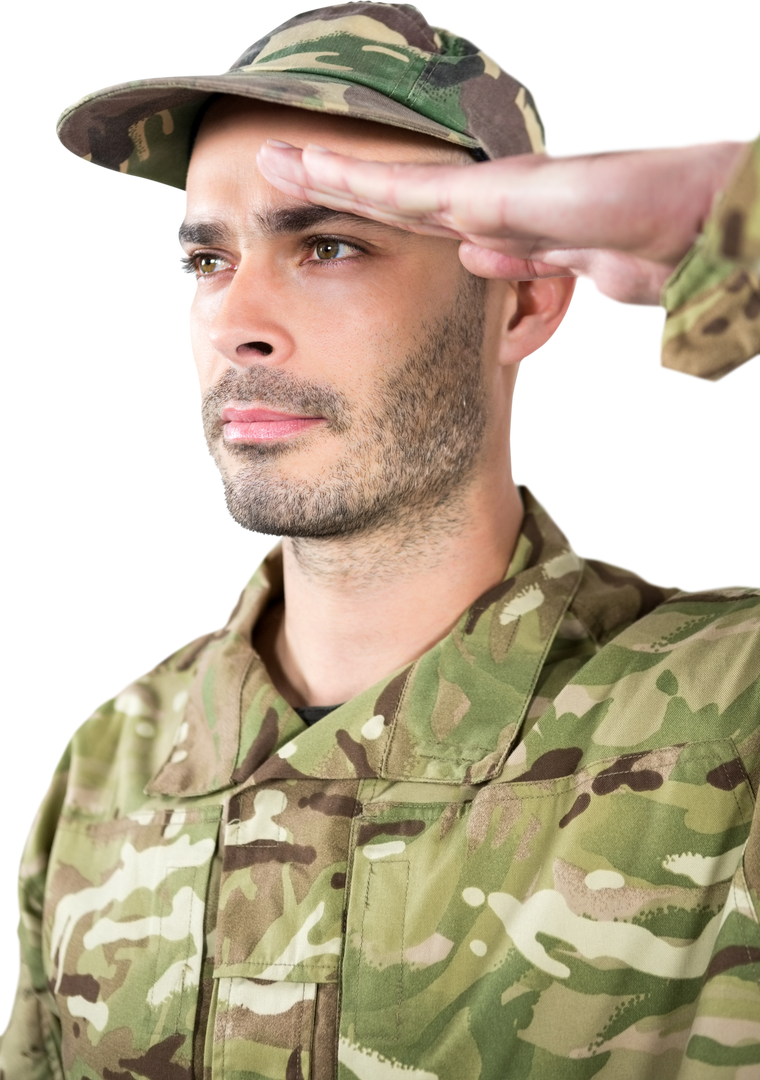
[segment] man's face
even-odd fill
[[[416,235],[293,200],[269,185],[258,172],[255,154],[263,141],[272,137],[300,145],[313,141],[356,156],[385,160],[430,161],[447,153],[432,140],[370,124],[224,98],[208,111],[194,149],[187,182],[187,215],[182,231],[183,245],[198,282],[192,313],[193,348],[201,383],[205,434],[224,481],[229,510],[243,526],[257,531],[294,536],[338,536],[389,525],[403,529],[455,505],[476,468],[487,425],[487,393],[483,362],[487,285],[461,269],[455,241]]]

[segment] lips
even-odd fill
[[[226,423],[264,423],[274,420],[321,420],[323,417],[315,417],[303,416],[298,413],[276,413],[272,409],[264,408],[227,408],[222,411],[221,418]]]
[[[227,443],[246,443],[270,441],[279,441],[291,438],[326,421],[320,416],[301,416],[257,406],[242,408],[227,406],[222,412],[224,438]]]

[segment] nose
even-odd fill
[[[236,353],[240,358],[251,356],[256,358],[271,355],[274,351],[274,346],[265,341],[253,341],[246,342],[237,346]]]
[[[223,355],[232,366],[242,369],[265,360],[272,366],[286,363],[294,353],[294,340],[284,323],[282,316],[287,308],[283,285],[275,280],[274,275],[253,269],[243,261],[234,272],[228,285],[218,296],[218,303],[210,316],[207,326],[208,340],[215,351]]]

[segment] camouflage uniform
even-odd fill
[[[181,650],[96,713],[73,738],[32,833],[21,871],[23,981],[0,1057],[6,1080],[140,1080],[336,1080],[574,1080],[589,1077],[712,1080],[760,1076],[760,851],[754,793],[760,781],[760,592],[739,589],[694,596],[653,588],[627,572],[581,559],[528,493],[523,529],[506,579],[471,605],[448,636],[422,657],[307,728],[273,687],[250,641],[257,617],[281,588],[281,555],[270,556],[248,586],[225,629]]]
[[[760,352],[760,142],[759,138],[746,152],[726,191],[717,198],[713,211],[698,242],[666,284],[661,298],[668,314],[663,337],[663,366],[710,379],[718,379]]]
[[[693,596],[654,588],[627,572],[580,558],[527,492],[523,528],[505,580],[471,605],[450,635],[421,657],[308,728],[277,693],[251,643],[256,620],[283,588],[280,553],[265,560],[224,629],[186,647],[98,711],[74,736],[31,834],[21,869],[21,978],[12,1019],[0,1049],[1,1080],[505,1080],[756,1080],[760,1075],[760,826],[753,810],[760,777],[760,592],[740,589]],[[468,43],[436,31],[442,60],[422,56],[425,30],[411,9],[361,4],[362,56],[403,54],[417,75],[391,79],[380,105],[359,81],[326,90],[323,39],[335,30],[303,15],[248,51],[238,69],[269,63],[255,93],[281,101],[296,85],[312,94],[306,107],[360,115],[422,130],[444,122],[453,141],[503,154],[538,148],[540,125],[527,93]],[[715,375],[752,354],[760,237],[757,147],[727,192],[696,249],[666,289],[670,365]],[[181,184],[193,120],[211,87],[175,79],[171,108],[136,107],[134,86],[99,94],[65,116],[61,127],[73,149],[109,166]],[[512,102],[500,131],[474,136],[489,78]],[[320,39],[310,70],[303,49],[304,32]],[[427,112],[413,113],[415,86]],[[347,42],[333,33],[332,58]],[[729,352],[709,350],[719,336]],[[212,89],[228,92],[229,74]]]

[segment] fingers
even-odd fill
[[[369,217],[416,231],[422,231],[422,226],[434,226],[448,231],[436,235],[461,236],[474,233],[488,240],[525,240],[534,244],[537,236],[534,222],[525,216],[527,198],[528,210],[536,200],[533,179],[536,171],[546,169],[547,159],[531,154],[471,166],[367,162],[311,146],[301,150],[270,142],[259,150],[259,167],[269,181],[286,193],[344,211]]]
[[[454,229],[435,220],[413,215],[405,216],[395,207],[372,205],[348,191],[342,191],[313,186],[313,179],[302,158],[306,151],[270,140],[268,145],[263,145],[258,154],[258,165],[263,176],[285,194],[339,211],[373,219],[392,226],[427,235],[432,235],[460,240],[463,235]],[[353,159],[330,155],[344,162],[353,163]]]
[[[261,147],[258,157],[259,166],[264,176],[275,186],[289,194],[348,212],[369,216],[401,226],[424,225],[437,225],[449,230],[442,235],[455,235],[454,223],[441,219],[447,208],[446,192],[451,182],[449,175],[459,173],[460,167],[390,164],[362,161],[313,147],[301,150],[270,142]]]
[[[539,278],[562,276],[578,276],[572,269],[544,262],[540,260],[520,258],[484,247],[466,240],[460,245],[459,255],[462,265],[472,274],[486,278],[497,278],[513,280],[533,280]]]
[[[416,218],[435,215],[440,210],[428,173],[418,167],[362,161],[328,152],[308,145],[303,152],[303,163],[313,186],[326,195],[348,193],[360,202],[402,217],[411,216]],[[403,179],[401,187],[396,182],[400,173]]]
[[[260,148],[257,157],[257,163],[262,174],[267,180],[286,194],[308,201],[315,201],[316,192],[311,189],[308,175],[302,163],[302,150],[278,141],[270,140]]]
[[[277,144],[261,147],[260,161],[263,174],[287,194],[413,231],[464,239],[460,258],[476,274],[517,279],[565,273],[590,275],[609,296],[653,303],[658,283],[690,249],[719,190],[742,149],[737,143],[708,146],[551,159],[541,155],[524,155],[466,166],[369,163],[312,147],[302,151]]]

